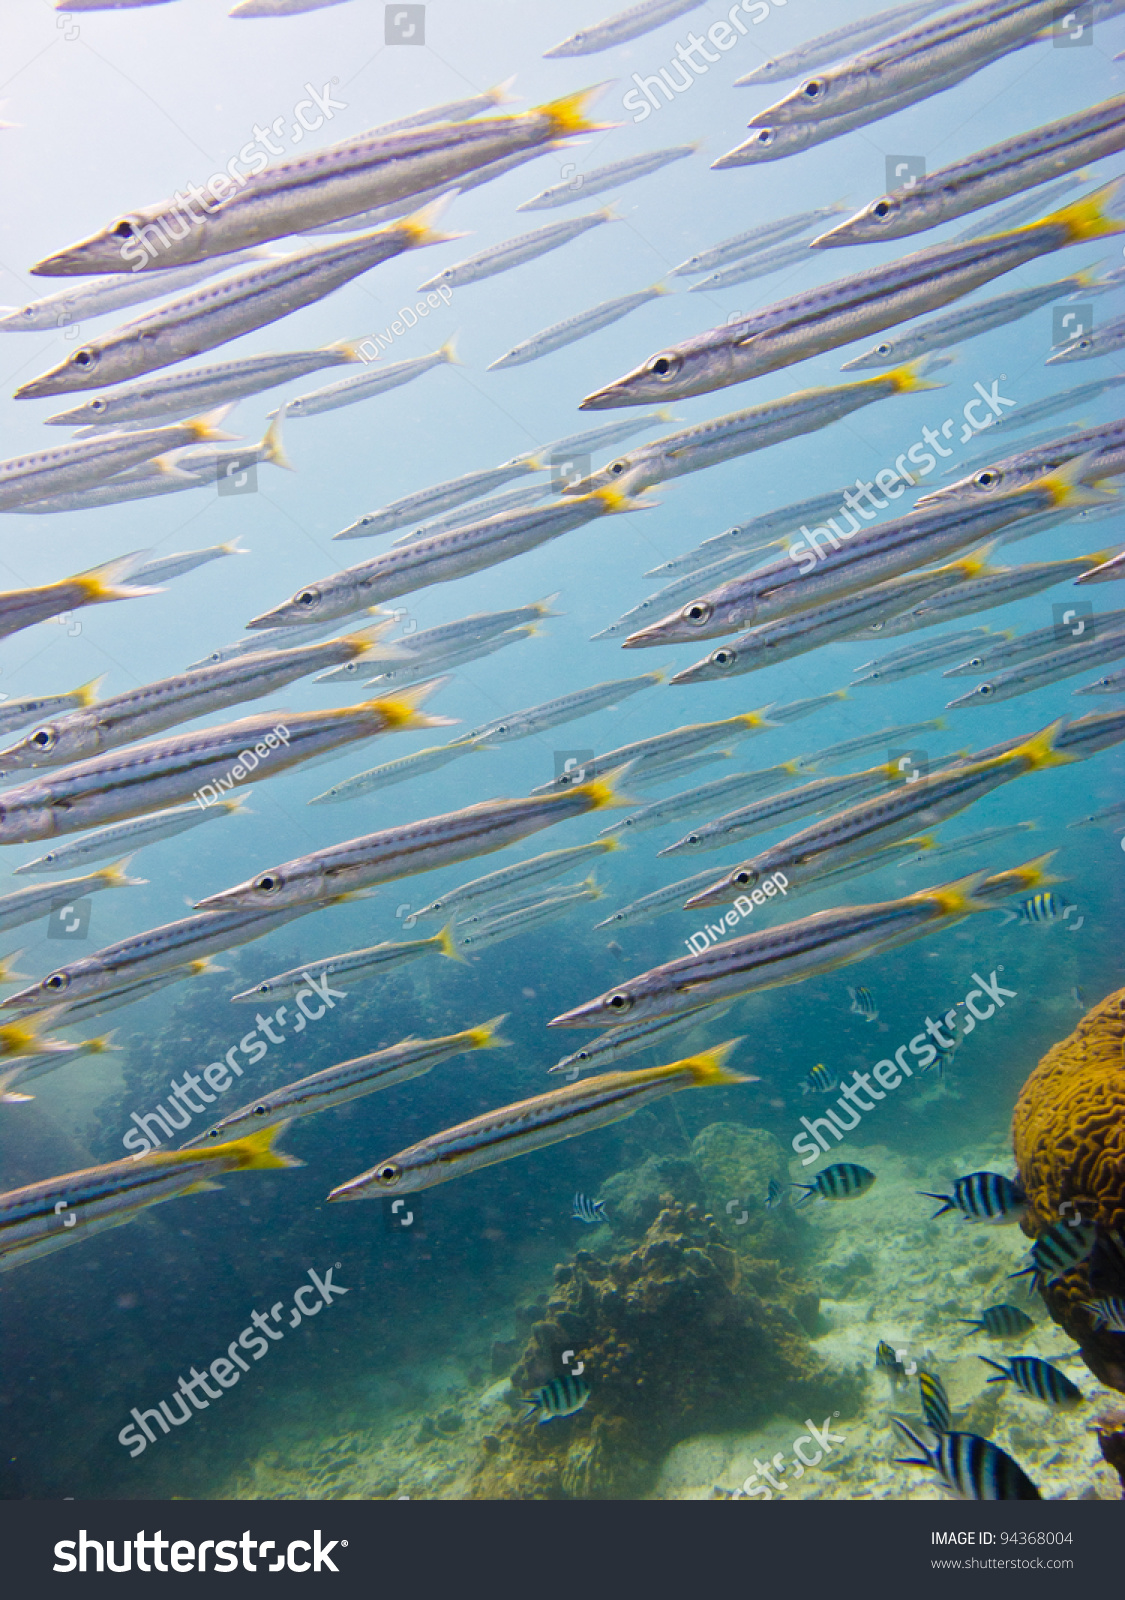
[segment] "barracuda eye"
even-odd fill
[[[278,893],[284,883],[280,874],[272,873],[265,873],[255,880],[252,886],[256,891],[268,894]]]
[[[207,1131],[207,1137],[213,1139],[217,1139],[221,1136],[218,1127],[213,1127]]]
[[[616,992],[607,997],[605,1002],[606,1008],[620,1015],[632,1008],[633,1001],[630,996],[622,992]]]
[[[320,602],[320,592],[314,588],[308,588],[297,593],[294,598],[294,603],[304,608],[311,608]]]
[[[892,350],[892,345],[888,342],[883,342],[875,347],[875,353],[881,356],[885,356],[890,354]]]
[[[977,690],[977,694],[982,697],[989,697],[994,691],[994,686],[988,683],[982,683]]]
[[[741,886],[748,886],[752,885],[756,878],[756,874],[743,868],[732,875],[732,881]]]
[[[729,649],[721,648],[712,653],[711,662],[718,667],[725,668],[733,665],[736,659],[735,652]]]
[[[1002,479],[1002,474],[998,471],[991,469],[985,469],[976,475],[974,482],[976,487],[983,489],[990,489],[998,486]]]
[[[93,368],[98,363],[99,357],[97,352],[87,346],[73,353],[70,359],[70,363],[86,370]]]
[[[978,657],[969,659],[969,661],[965,664],[972,667],[977,667],[982,664],[983,658]]]
[[[713,606],[707,601],[697,601],[684,608],[681,614],[683,620],[696,624],[703,624],[710,620],[713,613]]]
[[[581,1050],[575,1053],[575,1059],[585,1061],[589,1059],[589,1050]]]
[[[103,413],[108,407],[108,402],[103,398],[96,398],[90,402],[90,409],[96,413]]]
[[[509,730],[508,725],[501,723],[496,726],[495,733],[501,735],[507,734]]]
[[[59,971],[51,974],[43,980],[42,987],[52,993],[59,993],[64,991],[69,987],[70,979],[66,973]]]
[[[134,223],[129,218],[124,218],[116,223],[110,231],[111,236],[120,239],[129,239],[134,237],[137,231]]]
[[[691,833],[685,837],[684,842],[689,845],[697,845],[700,841],[700,835],[697,833]]]
[[[770,147],[775,142],[776,136],[776,131],[768,127],[763,127],[756,132],[755,141],[760,147],[766,148]]]
[[[816,102],[823,98],[826,90],[826,80],[815,78],[811,78],[802,85],[801,94],[808,102]]]
[[[401,1169],[396,1163],[388,1162],[380,1167],[375,1174],[376,1182],[383,1184],[391,1184],[398,1180],[401,1175]]]
[[[625,472],[627,468],[626,462],[619,460],[610,464],[608,471],[615,476],[618,476]]]
[[[33,731],[28,737],[28,743],[40,751],[49,751],[57,742],[57,733],[49,727],[43,727]]]
[[[258,1105],[253,1108],[253,1115],[258,1116],[263,1116],[268,1113],[265,1105]]]
[[[678,373],[682,364],[681,358],[673,353],[666,352],[656,355],[649,364],[648,373],[662,380],[672,380]]]
[[[870,215],[878,221],[883,221],[895,214],[899,208],[897,202],[887,196],[873,203],[870,208]]]

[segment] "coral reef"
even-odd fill
[[[1125,1234],[1125,989],[1115,992],[1085,1014],[1072,1034],[1049,1050],[1023,1086],[1013,1115],[1013,1142],[1020,1175],[1031,1203],[1023,1231],[1033,1235],[1049,1224],[1075,1216]],[[1093,1330],[1091,1316],[1080,1303],[1092,1297],[1085,1264],[1044,1289],[1043,1296],[1051,1314],[1080,1345],[1088,1366],[1101,1380],[1125,1391],[1125,1335]]]
[[[798,1411],[855,1407],[860,1385],[853,1375],[832,1372],[815,1356],[794,1311],[799,1302],[809,1315],[809,1292],[777,1261],[755,1259],[730,1246],[713,1215],[668,1196],[637,1247],[605,1260],[584,1249],[555,1270],[555,1287],[512,1375],[513,1395],[526,1394],[581,1362],[592,1396],[582,1411],[540,1425],[509,1420],[497,1429],[476,1464],[471,1493],[475,1499],[637,1498],[650,1490],[663,1456],[677,1441],[708,1427],[731,1427],[764,1419],[788,1403]]]
[[[1122,1498],[1125,1498],[1125,1409],[1114,1408],[1101,1414],[1096,1420],[1095,1429],[1103,1457],[1117,1472],[1122,1484]]]

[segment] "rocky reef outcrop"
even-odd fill
[[[1030,1202],[1023,1230],[1033,1236],[1050,1224],[1075,1220],[1097,1223],[1102,1234],[1125,1236],[1125,992],[1122,988],[1088,1011],[1071,1035],[1049,1049],[1023,1085],[1013,1116],[1013,1140],[1020,1176]],[[1125,1295],[1125,1284],[1110,1274],[1096,1282],[1098,1267],[1084,1262],[1041,1291],[1051,1316],[1078,1342],[1088,1366],[1101,1381],[1125,1392],[1125,1334],[1095,1329],[1093,1316],[1083,1303],[1105,1294]]]

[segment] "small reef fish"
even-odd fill
[[[815,1194],[827,1200],[849,1200],[866,1192],[876,1182],[876,1174],[857,1164],[844,1162],[833,1164],[823,1169],[810,1184],[796,1184],[792,1186],[805,1191],[799,1205]]]
[[[1035,1326],[1033,1319],[1028,1316],[1019,1308],[1006,1302],[983,1309],[980,1319],[955,1319],[978,1331],[983,1331],[993,1337],[1013,1337],[1027,1331]]]
[[[941,1200],[943,1204],[933,1218],[954,1210],[958,1210],[966,1221],[1004,1222],[1017,1220],[1026,1212],[1027,1196],[1020,1184],[998,1173],[987,1171],[977,1171],[955,1180],[952,1196],[919,1191],[924,1197]]]
[[[802,1096],[817,1093],[829,1092],[838,1087],[839,1081],[837,1072],[818,1062],[798,1084]]]
[[[951,1405],[944,1385],[937,1375],[923,1370],[919,1375],[919,1386],[922,1411],[928,1425],[939,1435],[950,1432],[952,1418]]]
[[[1017,920],[1027,925],[1049,923],[1065,919],[1070,912],[1077,908],[1051,891],[1046,891],[1035,895],[1020,904],[1016,910],[1007,909],[1003,911],[1004,922]]]
[[[871,991],[864,987],[852,987],[848,986],[847,993],[850,1001],[849,1012],[863,1017],[867,1023],[877,1022],[879,1015],[878,1006]]]
[[[882,1370],[887,1374],[895,1388],[907,1378],[905,1365],[899,1360],[894,1347],[887,1342],[880,1340],[876,1348],[875,1365],[877,1370]]]
[[[663,1066],[597,1075],[487,1113],[425,1139],[332,1190],[329,1201],[352,1201],[420,1191],[468,1173],[626,1118],[658,1098],[688,1087],[741,1085],[749,1080],[727,1069],[724,1062],[740,1042],[734,1039],[695,1056]]]
[[[1094,1249],[1097,1228],[1091,1223],[1080,1223],[1077,1227],[1063,1221],[1050,1226],[1037,1236],[1029,1254],[1028,1264],[1007,1276],[1014,1278],[1029,1275],[1029,1289],[1052,1284],[1085,1261]]]
[[[528,1421],[538,1413],[537,1422],[541,1424],[553,1419],[572,1415],[583,1408],[590,1396],[590,1387],[581,1376],[568,1373],[553,1379],[532,1393],[526,1401],[527,1409],[520,1420]]]
[[[601,1223],[606,1221],[604,1200],[596,1200],[592,1199],[581,1192],[576,1192],[573,1198],[572,1219],[590,1225]]]
[[[895,1424],[918,1454],[908,1458],[896,1458],[896,1464],[920,1466],[936,1471],[948,1488],[964,1500],[1039,1500],[1043,1497],[1017,1462],[996,1445],[976,1434],[952,1431],[940,1434],[937,1444],[930,1448],[904,1423],[895,1418]]]
[[[1082,1307],[1090,1313],[1094,1329],[1105,1328],[1111,1332],[1125,1333],[1125,1297],[1106,1297],[1095,1301],[1081,1301]]]
[[[982,1355],[977,1358],[997,1371],[999,1375],[988,1378],[987,1383],[1011,1381],[1027,1396],[1055,1405],[1069,1404],[1084,1399],[1081,1389],[1055,1366],[1038,1357],[1025,1355],[1013,1357],[1006,1366]]]
[[[785,1200],[786,1189],[778,1179],[772,1178],[768,1181],[765,1198],[763,1203],[766,1210],[771,1210],[780,1207]]]

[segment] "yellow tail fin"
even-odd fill
[[[361,658],[375,653],[381,660],[414,660],[409,651],[385,640],[385,636],[394,626],[393,620],[371,624],[330,642],[350,645],[356,656]]]
[[[947,915],[962,915],[990,909],[990,902],[975,898],[975,893],[989,876],[986,872],[979,871],[949,883],[918,891],[906,899],[919,903],[937,903],[943,913]]]
[[[18,973],[14,968],[14,964],[24,952],[25,946],[0,959],[0,984],[26,979],[28,975]]]
[[[599,841],[595,841],[603,851],[619,850],[625,848],[616,838],[611,837]]]
[[[388,225],[387,231],[406,233],[409,243],[407,248],[416,248],[427,245],[453,241],[466,235],[462,232],[444,233],[438,231],[436,225],[447,208],[451,197],[444,195],[410,215]]]
[[[427,942],[436,943],[442,955],[460,962],[466,962],[465,958],[458,947],[453,936],[454,923],[450,923],[445,926]]]
[[[404,689],[393,698],[371,700],[362,703],[363,709],[376,710],[381,713],[390,729],[400,731],[455,725],[455,719],[431,716],[419,710],[418,706],[433,692],[447,683],[448,678],[438,677]]]
[[[582,882],[581,886],[587,890],[590,898],[597,899],[604,897],[605,890],[597,883],[595,872],[591,872]]]
[[[607,486],[593,491],[586,495],[576,496],[571,499],[571,504],[581,500],[600,500],[606,507],[608,513],[630,512],[654,508],[657,502],[642,498],[644,491],[638,496],[631,495],[626,488],[619,486],[611,487]]]
[[[1108,504],[1117,497],[1110,492],[1099,489],[1084,481],[1098,452],[1089,452],[1067,462],[1064,466],[1040,478],[1026,487],[1045,489],[1049,491],[1056,506],[1073,506],[1077,507]]]
[[[617,792],[616,785],[633,764],[627,763],[622,766],[593,779],[555,797],[560,799],[565,796],[583,795],[591,801],[589,810],[596,810],[634,805],[640,803],[633,799]]]
[[[1091,193],[1039,219],[1012,231],[1016,233],[1036,233],[1061,224],[1067,230],[1068,242],[1078,242],[1125,232],[1125,224],[1114,217],[1109,209],[1124,180],[1119,178],[1101,186]]]
[[[1061,718],[1056,721],[1004,755],[994,758],[997,763],[1014,763],[1021,760],[1027,762],[1027,771],[1036,771],[1049,767],[1071,763],[1075,758],[1055,748],[1058,735],[1068,724],[1068,718]]]
[[[223,431],[220,425],[233,408],[233,403],[228,403],[200,416],[188,420],[185,425],[191,429],[194,438],[200,442],[232,442],[241,436]]]
[[[95,871],[91,876],[105,881],[108,886],[113,887],[136,886],[147,884],[148,880],[137,878],[130,878],[127,874],[126,870],[132,858],[131,854],[115,863],[102,868]]]
[[[875,384],[889,380],[893,385],[896,393],[908,393],[945,388],[946,386],[924,377],[925,371],[929,369],[930,356],[923,356],[890,371],[862,381],[868,384]]]
[[[465,1030],[474,1048],[509,1048],[511,1043],[500,1035],[499,1030],[509,1014],[505,1013],[492,1018],[481,1025]]]
[[[198,1160],[202,1157],[222,1161],[236,1170],[264,1170],[304,1166],[303,1161],[274,1148],[275,1142],[290,1125],[288,1119],[235,1140],[228,1141],[200,1149],[169,1153],[171,1157],[181,1155],[185,1161]]]
[[[1030,889],[1037,889],[1066,881],[1061,877],[1046,870],[1058,850],[1048,852],[1016,867],[990,876],[987,880],[987,887],[995,893],[1001,893],[1004,886],[1011,884],[1006,892],[1011,893],[1025,892]]]
[[[752,1077],[730,1071],[724,1063],[742,1041],[740,1037],[718,1045],[696,1056],[687,1058],[676,1064],[680,1069],[687,1068],[692,1072],[694,1086],[713,1086],[732,1085],[758,1081]]]
[[[259,446],[263,459],[281,468],[288,470],[295,470],[285,453],[282,443],[281,427],[287,408],[283,405],[268,426]]]
[[[456,340],[458,336],[454,334],[445,341],[436,353],[446,364],[465,365],[459,359],[456,353]]]
[[[78,699],[78,707],[84,709],[97,703],[97,692],[106,677],[104,673],[80,685],[71,694]]]
[[[586,132],[599,131],[614,125],[593,123],[587,115],[589,108],[607,84],[602,83],[532,108],[532,113],[546,116],[550,122],[550,133],[556,137]]]
[[[130,586],[127,581],[130,574],[149,551],[128,554],[59,581],[58,588],[73,586],[81,591],[87,603],[142,596],[164,592],[161,588],[149,586]]]

